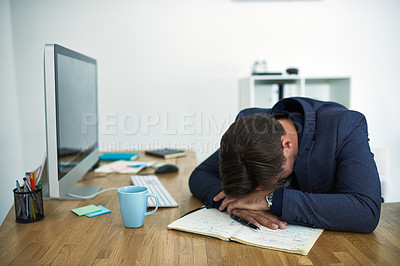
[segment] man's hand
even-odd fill
[[[282,229],[286,228],[287,223],[280,220],[280,218],[272,214],[269,210],[265,197],[265,196],[273,191],[256,190],[251,193],[243,197],[239,198],[233,198],[229,197],[222,191],[217,194],[214,198],[214,201],[219,201],[224,199],[219,209],[222,212],[226,207],[228,214],[233,214],[247,221],[252,223],[258,227],[261,225],[265,226],[271,229]]]
[[[269,211],[257,211],[241,209],[234,209],[231,213],[259,227],[262,225],[269,228],[274,230],[279,229],[285,229],[287,224],[287,223],[283,221],[278,217],[274,215]]]
[[[238,198],[234,198],[226,196],[223,190],[214,197],[214,201],[218,201],[224,199],[219,208],[220,212],[226,209],[229,214],[232,214],[232,209],[243,209],[259,211],[269,211],[268,205],[266,200],[266,196],[274,190],[263,190],[257,189],[252,192],[242,197]]]

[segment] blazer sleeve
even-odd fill
[[[284,190],[282,211],[282,219],[290,223],[322,228],[330,230],[370,233],[375,229],[379,221],[381,204],[381,193],[380,182],[376,166],[368,142],[368,137],[367,124],[364,116],[357,112],[348,112],[341,117],[338,123],[337,130],[336,164],[334,186],[329,194],[316,194],[303,192],[299,190],[287,189]],[[322,180],[325,176],[319,176]]]
[[[189,179],[189,186],[191,193],[205,204],[207,208],[218,208],[222,201],[218,202],[214,202],[213,199],[222,189],[221,186],[221,182],[219,170],[219,149],[198,166],[192,173]]]

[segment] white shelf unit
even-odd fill
[[[350,106],[350,99],[351,79],[347,76],[335,76],[331,77],[325,76],[318,77],[312,76],[285,75],[261,76],[252,76],[239,79],[239,110],[250,107],[263,107],[268,108],[273,106],[279,99],[289,97],[299,96],[312,98],[320,100],[337,102],[349,108]]]

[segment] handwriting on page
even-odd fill
[[[234,234],[243,227],[241,224],[231,219],[229,215],[216,209],[203,209],[190,214],[183,217],[169,225],[169,228],[176,228],[185,229],[189,231],[209,234],[222,236],[228,238]]]
[[[234,235],[235,238],[241,239],[241,240],[259,245],[291,250],[301,250],[306,248],[313,243],[313,242],[323,229],[318,229],[294,225],[287,225],[286,229],[272,230],[262,226],[259,231],[255,233],[249,228],[245,227]]]

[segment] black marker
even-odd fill
[[[255,225],[254,224],[243,219],[237,216],[232,214],[231,217],[232,218],[236,221],[240,223],[253,229],[259,230],[259,228]]]

